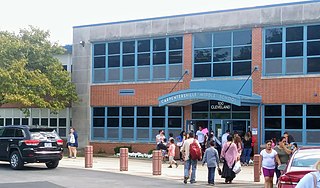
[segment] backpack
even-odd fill
[[[201,148],[199,146],[196,141],[195,139],[193,142],[193,143],[190,144],[189,149],[190,147],[189,151],[190,157],[192,160],[201,160],[202,156]]]

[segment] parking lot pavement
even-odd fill
[[[129,158],[128,163],[128,171],[120,171],[120,159],[113,157],[108,158],[102,157],[93,157],[93,168],[86,168],[89,170],[94,170],[133,175],[146,177],[150,177],[162,179],[178,181],[182,182],[183,178],[183,165],[181,162],[178,168],[168,168],[168,164],[164,163],[162,165],[162,171],[161,175],[152,175],[152,159],[135,159]],[[243,166],[241,171],[236,177],[233,182],[233,185],[248,187],[261,187],[263,183],[263,177],[260,178],[260,182],[253,182],[253,166]],[[63,167],[84,169],[85,165],[84,157],[79,157],[76,159],[63,158],[60,162],[59,167]],[[207,181],[207,167],[203,166],[199,163],[197,167],[197,171],[196,178],[197,184],[205,185]],[[216,187],[224,187],[225,185],[223,184],[224,180],[216,172],[215,179],[216,183]],[[222,164],[219,165],[222,167]]]

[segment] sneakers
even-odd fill
[[[169,167],[168,165],[168,168],[172,168],[171,164]]]
[[[184,184],[187,184],[187,180],[190,178],[187,176],[185,176],[184,178],[184,182],[183,180]]]
[[[177,164],[179,163],[175,163],[176,167],[177,169],[179,165]]]
[[[190,181],[191,184],[198,183],[195,181]]]

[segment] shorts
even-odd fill
[[[79,146],[75,143],[68,143],[68,146],[73,147],[77,147]]]
[[[174,160],[174,156],[169,156],[169,162],[175,161]]]
[[[264,177],[272,177],[273,179],[275,170],[276,169],[272,169],[262,168],[263,170]]]

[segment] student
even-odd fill
[[[278,144],[274,149],[277,153],[281,163],[280,164],[278,163],[276,167],[275,169],[276,174],[277,178],[277,183],[281,173],[281,172],[277,167],[278,166],[282,164],[286,164],[288,161],[292,152],[287,146],[286,143],[286,139],[285,137],[281,137],[279,140]]]
[[[176,147],[174,143],[174,139],[170,139],[169,143],[170,141],[170,144],[168,150],[169,163],[169,167],[167,168],[172,168],[172,167],[173,162],[176,166],[176,168],[178,167],[178,163],[174,160],[175,155],[175,151]]]
[[[224,162],[222,172],[221,178],[225,178],[225,183],[230,184],[236,176],[234,172],[233,173],[233,168],[235,164],[235,162],[239,160],[239,157],[237,147],[235,143],[233,143],[233,137],[230,135],[227,136],[227,141],[223,146],[221,153],[221,158],[224,158]]]
[[[78,135],[75,129],[74,128],[70,128],[70,132],[68,136],[68,143],[67,143],[69,151],[69,158],[71,158],[75,159],[77,155],[78,139]]]
[[[185,140],[183,145],[182,146],[180,151],[183,153],[185,163],[184,166],[184,184],[187,184],[187,182],[189,178],[189,172],[191,168],[191,174],[190,183],[192,184],[197,182],[195,180],[196,178],[197,160],[194,160],[189,157],[190,153],[189,152],[191,143],[196,142],[199,148],[201,149],[201,147],[198,141],[199,140],[194,139],[194,133],[192,132],[189,133],[189,138]]]
[[[205,165],[203,164],[207,163],[208,173],[208,184],[210,185],[214,185],[215,183],[214,184],[215,173],[215,169],[218,168],[219,170],[219,158],[218,151],[214,148],[215,144],[215,143],[212,139],[209,143],[210,145],[211,146],[207,148],[204,154],[204,157],[202,161],[202,165]]]
[[[280,160],[276,151],[271,148],[272,142],[271,140],[267,140],[266,143],[266,149],[265,149],[260,152],[259,171],[260,175],[261,173],[261,169],[262,169],[264,176],[265,181],[264,186],[266,188],[272,188],[273,186],[273,180],[275,169],[276,164],[275,162],[276,160],[278,164],[281,164]]]

